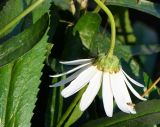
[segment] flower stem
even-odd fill
[[[108,7],[105,6],[104,3],[99,0],[94,0],[100,7],[100,8],[104,10],[106,14],[107,14],[111,24],[111,43],[109,51],[107,55],[110,56],[114,55],[113,54],[114,49],[115,45],[116,31],[115,21],[113,16],[111,12],[108,8]]]
[[[101,9],[100,6],[97,6],[94,10],[93,12],[98,13],[100,10]],[[107,0],[101,0],[102,4],[103,3]]]
[[[5,26],[4,25],[3,29],[0,30],[0,36],[4,34],[5,32],[18,23],[18,21],[19,21],[24,17],[38,6],[43,2],[46,0],[38,0],[31,5],[25,10],[10,22]]]
[[[77,95],[71,104],[68,108],[67,110],[62,117],[58,123],[59,124],[55,127],[61,127],[64,122],[70,114],[71,113],[73,109],[76,105],[80,99],[86,88],[85,86]]]
[[[142,96],[143,97],[145,97],[157,84],[160,80],[160,76],[150,87],[146,90]]]

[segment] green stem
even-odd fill
[[[38,6],[43,2],[46,0],[38,0],[31,5],[25,10],[15,18],[9,23],[5,26],[4,25],[3,29],[0,30],[0,36],[4,34],[5,32],[18,23],[18,21],[19,21],[24,17]]]
[[[100,10],[101,9],[100,6],[97,6],[94,10],[93,12],[98,13]],[[107,0],[101,0],[102,4],[103,3]]]
[[[107,55],[110,56],[114,55],[113,54],[113,53],[115,46],[116,31],[115,21],[113,16],[111,12],[104,4],[104,3],[99,0],[94,0],[100,7],[100,8],[104,10],[106,14],[107,14],[111,24],[111,43],[109,51]]]
[[[61,127],[64,122],[70,114],[71,113],[73,109],[76,105],[80,99],[86,88],[86,87],[82,89],[75,98],[71,104],[68,108],[66,112],[64,114],[61,119],[58,123],[57,127]]]

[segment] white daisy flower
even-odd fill
[[[141,96],[132,86],[131,83],[135,84],[135,85],[140,87],[144,87],[143,85],[133,79],[123,71],[122,67],[120,66],[118,58],[115,56],[108,58],[105,55],[101,56],[96,59],[82,59],[70,61],[64,61],[60,62],[61,64],[68,65],[76,65],[78,66],[64,73],[59,74],[51,76],[52,77],[57,77],[73,73],[73,74],[69,76],[65,79],[51,86],[52,87],[57,87],[69,83],[67,82],[72,82],[64,89],[63,89],[61,93],[63,97],[67,98],[68,97],[74,94],[88,84],[88,86],[85,92],[84,92],[80,101],[80,109],[81,111],[85,111],[90,105],[94,99],[98,92],[102,83],[102,96],[104,108],[105,112],[107,116],[112,117],[113,113],[113,99],[114,99],[119,109],[126,113],[128,113],[135,114],[136,112],[134,108],[134,104],[133,104],[129,94],[128,89],[139,99],[142,100],[147,100]]]

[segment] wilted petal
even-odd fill
[[[127,113],[131,113],[135,114],[136,113],[133,107],[132,107],[127,104],[131,103],[132,105],[132,102],[128,91],[126,85],[120,72],[118,72],[114,74],[110,74],[111,85],[114,97],[117,105],[122,111]]]
[[[103,78],[102,91],[103,103],[106,115],[110,117],[112,117],[113,113],[113,95],[111,87],[111,81],[110,83],[109,72],[108,74],[107,72],[103,74]]]
[[[56,87],[67,84],[69,82],[73,80],[82,72],[90,66],[85,66],[87,67],[84,67],[79,70],[73,74],[69,76],[65,79],[58,82],[52,85],[49,86],[51,87]]]
[[[127,79],[123,74],[122,72],[122,74],[123,78],[128,87],[135,96],[141,100],[147,100],[140,95],[139,94],[132,86],[128,81]]]
[[[134,84],[140,87],[144,87],[144,85],[138,82],[133,79],[128,75],[124,72],[126,71],[123,71],[122,67],[121,70],[123,72],[124,76],[126,76],[129,80],[130,81]]]
[[[66,98],[67,97],[71,96],[72,95],[78,91],[86,85],[94,75],[96,72],[96,67],[94,66],[92,66],[90,67],[82,72],[83,73],[80,73],[78,77],[69,84],[69,86],[68,86],[61,92],[62,96]]]
[[[99,90],[101,85],[102,71],[97,70],[95,75],[94,75],[90,81],[88,86],[81,99],[80,104],[80,110],[83,111],[87,109],[94,99],[97,94]]]
[[[70,65],[77,65],[87,63],[92,61],[92,59],[77,59],[79,60],[67,61],[60,61],[61,64]]]
[[[84,67],[88,65],[91,65],[91,61],[90,63],[83,64],[76,67],[66,72],[59,74],[49,76],[52,77],[58,77],[72,73],[76,71],[76,70],[80,70],[79,69]]]

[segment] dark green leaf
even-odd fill
[[[33,110],[35,106],[36,99],[38,91],[38,87],[40,83],[41,71],[43,67],[43,62],[45,58],[47,43],[46,43],[48,38],[46,34],[45,34],[42,39],[34,48],[14,62],[11,63],[1,68],[0,69],[0,126],[3,127],[28,127],[30,126],[30,122],[33,114]]]
[[[137,42],[143,44],[141,43],[146,44],[153,44],[158,43],[158,35],[155,30],[144,23],[142,22],[137,21],[133,26],[135,36],[137,37]]]
[[[79,104],[81,103],[78,103],[73,110],[69,118],[65,124],[65,126],[63,127],[69,127],[74,123],[82,116],[83,112],[81,111],[80,110]]]
[[[82,42],[85,47],[89,48],[93,38],[99,30],[99,27],[101,22],[101,18],[98,14],[94,13],[89,13],[89,12],[85,14],[84,14],[79,20],[75,26],[73,32],[75,34],[79,34],[80,37]]]
[[[70,7],[70,0],[52,0],[56,6],[60,6],[59,7],[64,10],[68,10]]]
[[[130,47],[131,50],[133,55],[150,55],[151,54],[160,52],[160,45],[158,44],[145,44],[147,45],[143,44],[142,45],[130,46],[128,46],[129,49]],[[122,48],[127,48],[127,47],[124,47]]]
[[[60,91],[61,91],[63,87],[59,87],[61,88],[51,88],[51,90],[49,92],[49,98],[48,102],[46,115],[45,119],[45,123],[46,127],[56,127],[57,124],[61,117],[62,113],[63,103],[63,99],[60,93]],[[59,81],[55,78],[54,77],[54,82],[52,83]]]
[[[61,59],[71,60],[79,58],[82,58],[84,55],[86,58],[86,52],[84,51],[84,47],[82,43],[81,44],[81,40],[78,35],[76,36],[73,35],[72,31],[67,31],[69,32],[66,32],[65,40],[64,49],[62,55],[63,58]]]
[[[58,123],[57,127],[61,127],[69,116],[75,108],[77,104],[80,99],[86,88],[85,86],[84,88],[79,91],[79,92],[70,105],[63,115]],[[70,124],[71,124],[71,123],[70,122]]]
[[[115,48],[115,52],[118,56],[129,60],[132,56],[139,55],[148,55],[160,52],[160,45],[158,44],[154,44],[150,45],[152,44],[148,45],[150,44],[146,45],[143,44],[141,45],[130,46],[126,45],[117,45],[116,50]]]
[[[51,0],[45,0],[43,3],[34,10],[33,9],[32,15],[33,19],[33,23],[34,23],[41,18],[41,16],[50,11],[49,10],[51,3],[50,5]],[[32,4],[33,3],[38,0],[32,0]]]
[[[44,15],[40,20],[29,28],[24,31],[16,36],[1,44],[0,47],[0,66],[2,66],[16,59],[24,54],[28,51],[39,41],[46,31],[48,26],[48,15]]]
[[[139,22],[136,22],[134,25],[134,32],[137,37],[137,41],[139,45],[140,42],[140,44],[142,43],[148,45],[148,44],[151,45],[155,45],[155,49],[154,46],[153,49],[149,49],[150,48],[152,47],[146,47],[151,51],[155,51],[160,48],[159,44],[158,46],[157,44],[157,48],[155,44],[158,43],[158,35],[155,30],[151,28],[143,23]],[[154,71],[155,66],[154,66],[156,63],[157,58],[157,54],[151,54],[153,55],[145,56],[141,56],[139,57],[143,66],[148,73],[152,74]],[[142,52],[144,52],[147,50],[143,51],[142,49]],[[148,67],[149,65],[149,69]]]
[[[23,11],[23,1],[21,0],[8,0],[8,2],[6,4],[0,12],[0,29],[1,29],[10,22]],[[12,27],[12,28],[7,31],[1,36],[0,37],[0,38],[5,35],[12,31],[15,26]]]
[[[160,120],[160,101],[158,100],[150,100],[150,101],[138,103],[136,106],[136,108],[137,114],[133,115],[127,114],[121,112],[116,114],[111,118],[102,118],[95,120],[89,122],[84,125],[83,127],[90,127],[88,126],[95,127],[128,127],[133,127],[137,126],[142,127],[146,127],[144,126],[150,127],[150,125],[156,124],[160,123],[159,118]]]
[[[139,4],[137,1],[138,0],[106,0],[106,5],[113,5],[127,7],[139,10],[140,11],[142,11],[157,17],[160,18],[160,4],[155,3],[147,0],[140,0]]]

